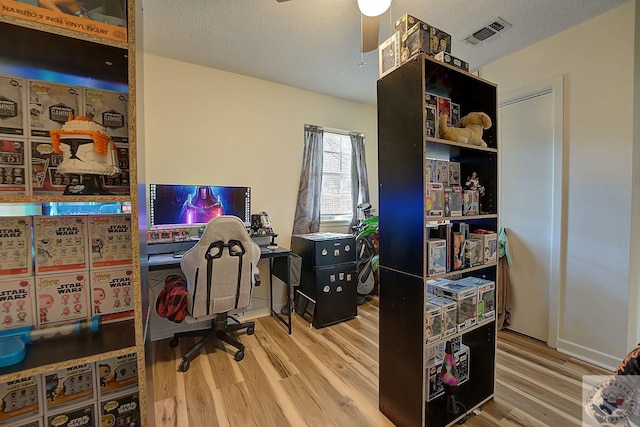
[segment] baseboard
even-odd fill
[[[615,370],[622,360],[621,358],[600,352],[559,338],[557,351],[564,354],[574,357],[578,359],[592,364],[611,371]]]

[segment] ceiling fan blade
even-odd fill
[[[361,52],[363,53],[371,51],[376,50],[378,47],[380,20],[380,16],[371,17],[361,14]]]

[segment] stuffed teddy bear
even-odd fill
[[[478,146],[487,147],[486,143],[482,138],[483,130],[488,129],[492,126],[492,122],[490,118],[487,114],[480,112],[472,112],[459,120],[455,127],[451,127],[447,125],[448,114],[442,114],[439,120],[440,138],[456,142],[465,143]]]

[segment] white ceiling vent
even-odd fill
[[[464,39],[468,44],[476,45],[481,42],[486,40],[494,35],[507,29],[512,27],[512,25],[503,19],[499,17],[496,20],[486,26],[481,28],[470,35]]]

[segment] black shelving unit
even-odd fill
[[[428,180],[425,176],[426,157],[460,162],[462,179],[475,171],[481,178],[486,192],[482,200],[482,215],[451,218],[434,218],[441,221],[466,222],[473,228],[491,228],[498,231],[498,212],[497,87],[493,84],[424,55],[419,55],[378,81],[379,205],[380,230],[379,237],[380,264],[379,371],[379,395],[381,411],[398,426],[426,426],[433,427],[449,425],[463,417],[465,413],[447,414],[444,395],[427,402],[425,388],[427,384],[426,355],[428,348],[440,342],[426,344],[425,329],[425,311],[427,304],[426,281],[434,277],[427,276],[426,239],[428,235],[428,222],[435,220],[425,215],[425,191]],[[460,104],[461,116],[476,111],[486,112],[491,118],[494,125],[482,134],[489,147],[478,147],[425,136],[425,92],[447,97]],[[496,322],[492,320],[458,333],[470,350],[470,379],[458,387],[457,398],[469,412],[493,397],[495,377]],[[497,281],[497,264],[490,264],[445,274],[440,276],[477,276]]]

